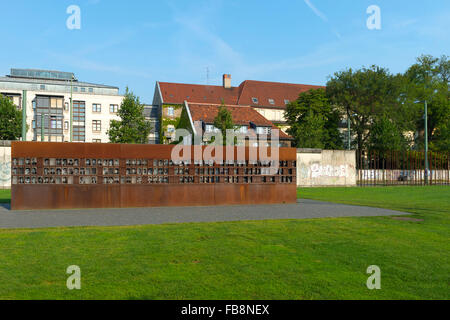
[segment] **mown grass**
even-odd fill
[[[11,198],[11,193],[10,189],[0,189],[0,203],[9,203]]]
[[[355,188],[337,189],[302,189],[298,191],[302,197],[376,206],[413,212],[412,216],[424,221],[401,221],[386,217],[377,217],[275,221],[175,224],[128,227],[65,228],[30,230],[0,230],[0,299],[446,299],[450,298],[449,283],[449,229],[450,189],[445,187],[403,188],[370,189]],[[81,269],[82,289],[69,291],[66,287],[66,267],[77,264]],[[366,268],[371,265],[378,265],[381,269],[381,290],[368,290]]]
[[[339,203],[376,207],[415,213],[418,218],[430,218],[437,214],[441,219],[443,213],[447,220],[450,212],[450,186],[396,186],[392,187],[368,187],[364,188],[360,187],[352,188],[300,188],[297,193],[299,198],[309,199]]]

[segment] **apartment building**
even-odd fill
[[[158,106],[152,105],[144,105],[144,113],[145,119],[151,123],[151,129],[152,127],[149,137],[149,143],[152,144],[159,144],[160,118],[160,110]]]
[[[230,112],[234,125],[234,130],[237,134],[245,136],[245,145],[255,147],[260,146],[262,135],[265,143],[270,145],[272,129],[278,129],[275,125],[260,114],[254,108],[247,106],[225,105]],[[209,144],[208,135],[215,132],[219,132],[219,129],[214,126],[214,121],[218,114],[221,105],[208,103],[204,104],[198,103],[189,103],[185,100],[181,116],[180,127],[188,130],[195,136],[200,137],[203,144]],[[283,147],[291,147],[293,138],[279,129],[278,146]]]
[[[0,78],[0,94],[9,97],[20,110],[25,104],[26,110],[26,122],[28,126],[26,141],[41,141],[66,142],[70,141],[77,142],[83,142],[106,143],[110,141],[107,133],[111,119],[120,119],[117,114],[123,98],[119,93],[119,87],[79,81],[73,73],[67,72],[27,69],[11,69],[10,74]],[[156,108],[150,105],[144,108],[144,113],[147,119],[152,122],[153,131],[149,137],[149,144],[159,140],[159,117]],[[71,125],[70,106],[71,96],[73,100],[72,125]]]
[[[233,87],[231,83],[231,75],[224,73],[222,86],[160,82],[156,82],[153,104],[159,107],[161,111],[161,119],[160,142],[165,143],[170,142],[170,138],[175,128],[179,122],[184,101],[191,103],[210,104],[219,104],[223,102],[228,105],[249,106],[255,109],[256,111],[283,131],[286,132],[289,127],[286,121],[284,114],[287,104],[297,99],[300,93],[313,89],[325,88],[321,86],[247,80],[243,81],[238,87]]]

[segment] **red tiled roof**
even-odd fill
[[[285,100],[296,101],[300,93],[313,89],[326,88],[321,86],[297,84],[259,81],[247,80],[241,84],[242,88],[242,92],[237,103],[239,105],[249,105],[255,107],[262,107],[285,108],[286,105]],[[258,103],[253,102],[252,98],[258,99]],[[269,99],[273,99],[273,104],[269,103]]]
[[[293,101],[297,99],[300,93],[311,89],[326,88],[322,86],[296,84],[247,80],[241,83],[239,87],[232,87],[227,89],[222,86],[202,85],[174,83],[159,82],[160,88],[164,103],[182,104],[185,101],[196,103],[203,103],[220,104],[223,100],[228,105],[243,105],[256,107],[275,108],[285,108],[286,105],[285,100]],[[258,98],[258,104],[253,102],[252,98]],[[269,103],[269,99],[273,99],[273,104]]]
[[[250,125],[250,121],[257,126],[271,127],[273,129],[278,129],[272,122],[267,119],[258,112],[253,108],[249,106],[226,105],[227,109],[230,110],[234,124],[242,126],[245,125],[249,127]],[[188,105],[191,116],[193,122],[198,121],[202,121],[208,124],[213,124],[214,120],[218,113],[219,109],[221,105],[217,104],[209,104],[189,103],[188,101]],[[291,137],[280,130],[280,139],[292,139]]]
[[[198,103],[207,103],[220,104],[223,99],[226,104],[236,104],[238,99],[239,92],[239,88],[233,87],[229,89],[226,89],[222,86],[203,85],[187,84],[175,83],[159,82],[159,84],[164,103],[182,104],[185,101],[190,101]]]

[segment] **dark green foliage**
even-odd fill
[[[214,126],[221,131],[223,138],[223,145],[226,145],[226,130],[229,129],[233,129],[234,125],[231,112],[226,107],[224,102],[222,100],[222,104],[220,107],[217,115],[215,119],[214,120]]]
[[[307,91],[300,94],[298,99],[292,102],[287,106],[285,115],[290,128],[287,132],[294,137],[296,146],[300,148],[342,149],[342,139],[338,130],[338,125],[340,118],[339,112],[332,107],[326,95],[325,90],[321,89]]]
[[[0,94],[0,140],[18,140],[22,135],[22,112],[18,110],[11,100],[9,98],[5,97]]]
[[[430,144],[430,148],[431,150],[440,151],[447,151],[447,153],[450,149],[450,120],[448,115],[447,118],[446,122],[444,122],[440,123],[439,127],[434,131],[432,136],[432,140]]]
[[[406,103],[409,105],[411,114],[414,118],[415,131],[419,133],[416,140],[416,147],[422,150],[424,143],[424,101],[427,101],[428,107],[428,136],[430,144],[430,149],[437,151],[448,151],[450,136],[448,128],[450,124],[450,101],[449,84],[450,62],[447,56],[436,58],[429,55],[423,55],[417,59],[417,63],[411,66],[405,74],[405,80],[407,84],[406,97]]]
[[[144,144],[148,143],[148,137],[151,130],[151,126],[150,122],[145,120],[144,113],[144,105],[140,104],[139,98],[137,97],[127,88],[125,96],[118,113],[121,120],[111,120],[110,128],[107,132],[112,143],[127,143]]]
[[[351,69],[335,73],[333,77],[327,82],[327,94],[332,103],[342,108],[342,111],[350,114],[350,118],[352,135],[356,135],[356,140],[353,144],[360,150],[367,149],[370,129],[372,124],[377,117],[381,115],[389,114],[390,118],[397,124],[403,122],[402,115],[404,115],[404,106],[399,99],[401,86],[401,77],[390,74],[388,70],[377,66],[373,66],[369,68],[364,68],[354,71]]]
[[[387,150],[392,150],[396,151],[405,150],[408,146],[408,142],[404,135],[402,130],[390,119],[386,116],[381,116],[375,120],[371,127],[369,134],[368,149],[381,152]]]

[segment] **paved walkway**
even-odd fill
[[[298,200],[297,204],[275,205],[231,206],[207,207],[171,207],[149,208],[113,209],[65,210],[31,211],[9,211],[9,205],[0,205],[0,228],[34,228],[82,226],[121,226],[155,224],[172,223],[206,222],[279,219],[303,219],[333,217],[378,216],[404,215],[408,213],[382,209],[321,202],[309,200]]]

